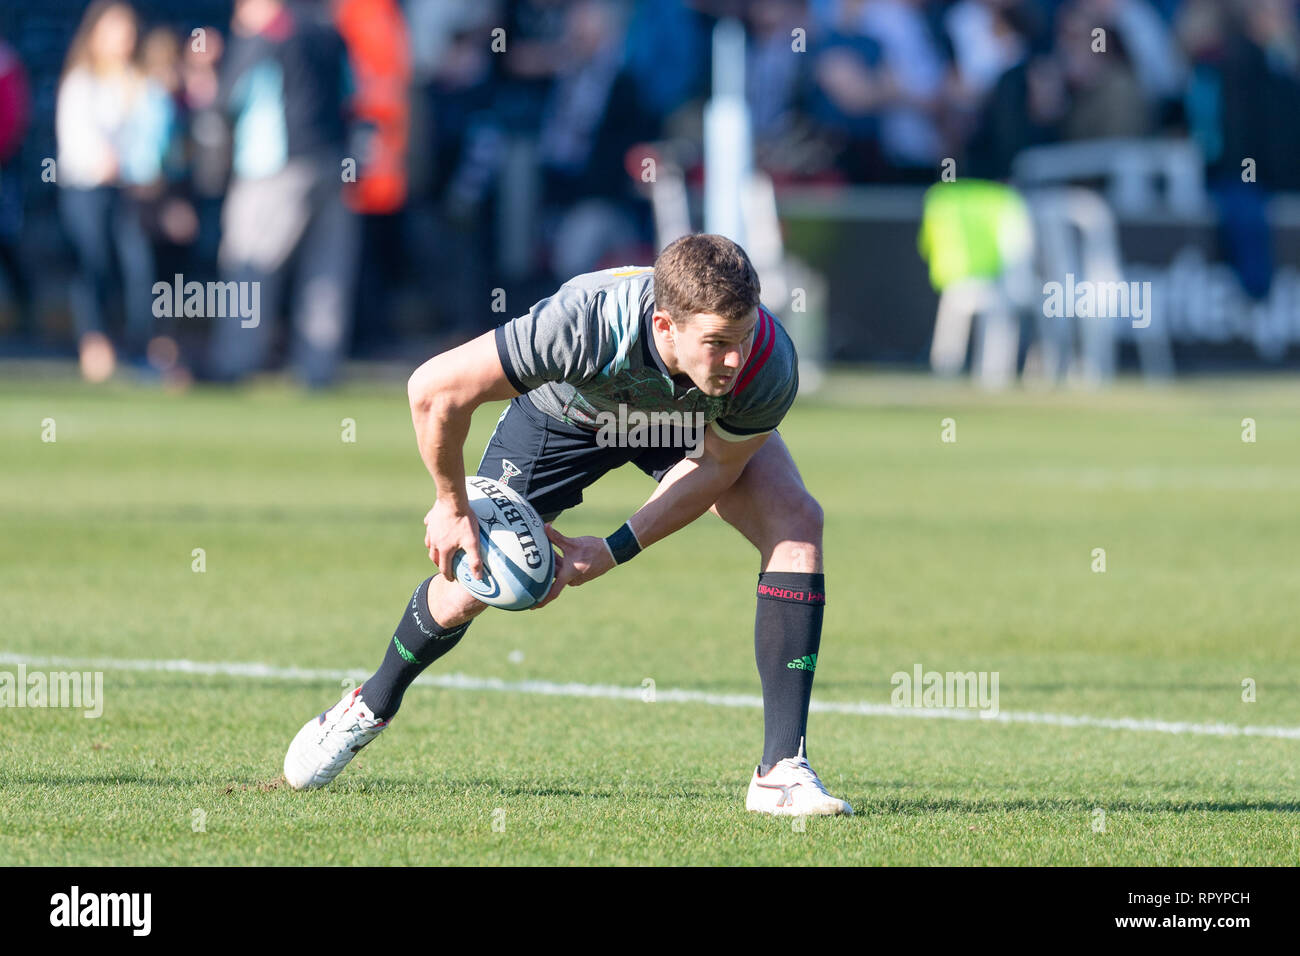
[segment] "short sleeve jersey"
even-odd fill
[[[798,390],[797,359],[790,337],[773,314],[761,306],[751,352],[728,394],[714,397],[703,393],[685,376],[671,377],[654,343],[651,320],[654,309],[652,268],[624,267],[576,276],[526,313],[495,329],[497,350],[508,379],[519,392],[526,393],[539,410],[570,425],[596,430],[602,413],[618,414],[620,404],[629,412],[701,414],[723,439],[739,441],[775,430],[791,406]]]

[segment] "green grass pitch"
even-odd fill
[[[18,658],[70,660],[28,670],[103,669],[104,715],[90,720],[74,709],[0,709],[0,864],[1295,864],[1300,861],[1300,649],[1300,384],[1283,380],[1215,381],[1153,391],[1129,384],[1104,393],[982,395],[965,387],[893,375],[834,375],[825,394],[800,401],[781,430],[827,515],[828,606],[814,701],[889,705],[895,671],[997,671],[1004,721],[933,719],[895,713],[814,712],[809,756],[830,789],[855,805],[855,818],[808,820],[805,827],[744,813],[744,789],[761,749],[761,710],[722,706],[704,695],[758,695],[751,638],[757,558],[736,532],[710,516],[538,614],[489,612],[431,673],[476,678],[470,687],[415,686],[392,727],[326,791],[295,793],[276,782],[285,748],[300,725],[342,693],[338,678],[294,679],[290,668],[370,673],[413,588],[429,571],[421,520],[433,501],[400,386],[358,385],[321,397],[269,383],[236,393],[200,389],[186,394],[36,381],[0,383],[0,655],[0,671],[15,672]],[[568,534],[609,534],[649,495],[650,481],[630,467],[607,477],[556,525]],[[267,664],[262,676],[123,668],[106,660]],[[478,412],[466,455],[474,466],[497,415]],[[1133,720],[1132,726],[1065,726],[1050,715]],[[626,697],[581,696],[591,685],[628,688]],[[1257,442],[1242,442],[1242,418],[1256,420]],[[956,442],[941,442],[942,419],[955,420]],[[342,441],[343,419],[354,419],[356,442]],[[654,680],[655,702],[640,699],[645,679]]]

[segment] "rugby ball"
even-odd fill
[[[471,476],[465,481],[469,504],[478,519],[480,547],[484,576],[481,580],[474,577],[463,550],[453,557],[452,568],[457,580],[476,599],[491,606],[516,611],[530,608],[544,598],[552,586],[555,575],[555,555],[537,511],[515,491],[495,480],[479,476]]]

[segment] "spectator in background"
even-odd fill
[[[223,210],[220,264],[224,280],[257,284],[261,313],[256,324],[247,326],[238,318],[212,318],[211,376],[232,382],[262,368],[268,361],[277,316],[288,289],[292,316],[291,364],[298,379],[315,388],[333,383],[350,336],[358,244],[357,222],[342,200],[342,176],[347,130],[344,108],[347,62],[345,46],[319,7],[291,6],[280,0],[237,0],[232,21],[232,36],[222,74],[220,101],[233,124],[233,177]]]
[[[565,62],[543,106],[537,149],[543,177],[544,219],[554,224],[551,270],[557,276],[566,277],[591,271],[614,249],[634,246],[641,234],[641,201],[636,198],[625,162],[628,150],[654,133],[653,120],[641,109],[635,82],[624,68],[622,26],[612,5],[594,0],[577,0],[568,9],[564,38]]]
[[[188,161],[186,146],[185,107],[182,92],[180,41],[175,32],[166,26],[149,30],[141,44],[140,65],[146,77],[167,97],[168,123],[165,136],[160,174],[154,181],[134,188],[134,195],[139,204],[142,223],[148,236],[157,274],[168,279],[179,273],[193,279],[191,248],[198,235],[198,218],[187,187]],[[180,320],[174,316],[168,319],[155,319],[154,333],[149,342],[147,356],[151,369],[175,381],[179,355]]]
[[[1241,180],[1242,160],[1249,156],[1257,159],[1257,180],[1272,189],[1300,189],[1300,38],[1296,6],[1289,0],[1235,0],[1230,33],[1222,69],[1222,114],[1224,152],[1215,172]]]
[[[198,206],[201,240],[206,244],[209,231],[207,210],[211,203],[224,194],[230,174],[230,135],[221,113],[218,97],[220,87],[219,68],[224,50],[224,38],[215,27],[207,26],[186,45],[181,66],[181,90],[183,126],[186,132],[187,161],[193,190]],[[215,244],[210,257],[215,264]],[[214,227],[211,231],[214,238],[219,231]]]
[[[992,179],[1008,179],[1015,156],[1024,149],[1049,142],[1146,136],[1152,129],[1152,109],[1141,88],[1119,32],[1101,16],[1095,0],[1071,0],[1058,11],[1053,50],[1033,50],[1034,23],[1015,3],[993,7],[1001,23],[997,29],[1019,35],[1022,58],[1002,74],[987,98],[966,148],[966,170],[970,176]],[[1106,29],[1104,52],[1095,49],[1094,29]]]
[[[27,130],[30,113],[30,94],[25,72],[16,51],[0,38],[0,264],[17,308],[17,328],[19,333],[34,332],[30,286],[19,253],[23,219],[23,189],[18,167],[18,154]]]
[[[1185,81],[1185,65],[1180,55],[1169,24],[1147,0],[1092,0],[1095,17],[1101,22],[1112,24],[1130,58],[1137,79],[1149,106],[1158,113],[1162,106],[1177,99]]]
[[[183,249],[194,241],[197,231],[197,218],[186,194],[185,182],[187,162],[183,113],[185,108],[181,93],[180,44],[177,35],[169,28],[157,27],[146,35],[141,48],[141,66],[146,76],[168,96],[172,121],[169,125],[160,178],[137,191],[142,204],[145,225],[154,245],[154,255],[160,274],[170,276],[176,271],[185,272],[186,256]]]
[[[745,8],[745,21],[749,40],[745,68],[745,93],[756,150],[760,153],[788,132],[793,122],[796,96],[800,81],[800,71],[804,58],[792,53],[792,33],[795,28],[808,26],[808,19],[802,0],[755,0]]]
[[[218,68],[224,48],[223,36],[215,27],[206,26],[193,31],[182,44],[174,47],[160,40],[154,68],[169,84],[176,113],[175,131],[166,163],[167,187],[153,231],[161,240],[158,273],[168,281],[178,271],[188,280],[207,282],[218,278],[217,259],[220,236],[220,212],[230,173],[230,134],[217,102],[219,85]],[[195,323],[173,323],[176,334],[196,351],[206,345],[208,329]],[[166,36],[170,31],[154,30],[150,36]]]
[[[480,203],[487,188],[486,180],[498,161],[495,141],[500,138],[495,128],[485,136],[480,131],[491,124],[490,112],[495,94],[490,31],[498,21],[499,7],[489,0],[415,0],[410,4],[416,82],[424,88],[419,99],[428,117],[428,142],[413,144],[430,150],[429,161],[415,167],[429,170],[427,189],[436,198],[447,197],[450,205],[465,210]],[[473,145],[477,137],[490,141],[483,147]],[[464,161],[471,154],[474,161]]]
[[[346,47],[354,86],[349,112],[352,122],[352,148],[349,155],[357,161],[355,181],[349,179],[343,198],[355,211],[371,215],[395,213],[403,207],[407,197],[406,159],[410,114],[408,90],[411,82],[410,46],[406,22],[396,0],[334,0],[334,21]]]
[[[1177,28],[1180,43],[1190,63],[1190,80],[1184,95],[1184,112],[1189,134],[1199,147],[1206,162],[1210,179],[1219,178],[1223,171],[1226,132],[1223,111],[1223,90],[1230,37],[1229,12],[1223,0],[1188,0],[1179,17]],[[1242,143],[1234,144],[1233,152],[1240,152]]]
[[[1067,108],[1059,128],[1063,140],[1078,140],[1146,136],[1152,130],[1152,112],[1120,34],[1109,21],[1102,20],[1095,0],[1079,0],[1061,10],[1057,23],[1057,55],[1067,92]],[[1099,27],[1107,30],[1104,52],[1094,50],[1093,31]]]
[[[505,53],[492,61],[498,68],[499,94],[494,105],[505,125],[512,130],[531,133],[536,131],[541,112],[553,82],[569,61],[570,54],[565,42],[570,0],[505,0]]]
[[[449,347],[469,340],[485,328],[491,313],[484,310],[496,283],[489,280],[493,232],[488,199],[500,160],[504,136],[491,113],[495,90],[491,30],[501,23],[501,7],[491,0],[414,0],[408,5],[417,91],[413,99],[412,189],[415,199],[408,217],[408,249],[420,287],[423,311],[430,312],[441,339],[434,346]]]
[[[879,44],[887,73],[889,94],[881,118],[881,146],[894,178],[911,182],[932,182],[946,150],[938,119],[942,106],[946,66],[944,53],[927,17],[926,0],[869,0],[862,12],[861,31]]]
[[[877,181],[883,177],[883,159],[879,140],[880,128],[879,112],[889,95],[888,82],[881,67],[882,56],[879,44],[861,32],[863,0],[841,0],[833,19],[824,23],[810,52],[812,60],[804,101],[805,108],[833,149],[835,166],[848,181],[859,183]]]
[[[411,57],[407,25],[396,0],[334,0],[334,20],[347,48],[355,83],[350,112],[354,121],[350,157],[356,161],[355,180],[344,185],[344,201],[361,218],[361,256],[354,308],[356,317],[353,353],[378,354],[392,337],[390,289],[399,281],[405,260],[400,213],[407,201],[407,160],[410,114]]]
[[[683,0],[635,0],[626,34],[626,66],[637,87],[640,104],[645,111],[662,122],[689,102],[703,95],[708,85],[709,37],[702,16]]]
[[[76,253],[78,270],[71,291],[83,377],[101,382],[112,374],[117,356],[106,331],[116,257],[125,305],[125,348],[131,360],[141,362],[152,325],[153,257],[131,187],[153,185],[160,177],[172,118],[166,92],[146,76],[136,65],[137,19],[133,8],[119,0],[98,0],[87,9],[67,55],[56,106],[57,170],[61,216]]]
[[[1001,76],[1025,57],[1027,37],[1009,24],[1009,17],[1022,14],[1024,8],[1020,0],[960,0],[943,11],[941,38],[946,41],[952,56],[945,83],[944,108],[941,117],[945,139],[951,143],[967,144],[972,136],[980,108]]]
[[[804,0],[762,0],[744,8],[749,37],[745,77],[745,90],[754,141],[755,164],[778,182],[823,178],[828,171],[834,174],[835,138],[806,113],[806,102],[815,92],[810,87],[809,56],[791,51],[796,39],[795,29],[803,29],[804,51],[817,48],[818,33],[809,31],[811,21]]]
[[[966,145],[965,158],[959,166],[970,177],[1004,181],[1010,177],[1013,160],[1022,150],[1054,140],[1066,108],[1066,92],[1059,68],[1043,48],[1035,48],[1031,23],[1023,8],[1012,5],[996,10],[1002,24],[996,29],[1014,32],[1020,39],[1021,58],[1002,73],[985,99]]]
[[[1012,21],[1012,17],[1024,18],[1022,0],[960,0],[945,11],[944,27],[953,51],[954,69],[961,95],[969,101],[982,101],[1003,74],[1025,58],[1029,38]]]
[[[1300,135],[1295,118],[1300,114],[1300,80],[1297,76],[1300,46],[1294,7],[1283,0],[1260,0],[1230,4],[1224,0],[1190,0],[1178,20],[1178,35],[1192,67],[1185,99],[1185,110],[1190,134],[1206,158],[1208,187],[1220,214],[1220,243],[1246,294],[1259,300],[1271,290],[1274,262],[1267,207],[1272,190],[1300,188]],[[1247,182],[1245,162],[1253,176]]]

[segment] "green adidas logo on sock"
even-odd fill
[[[409,663],[415,664],[419,663],[418,659],[409,651],[404,647],[395,634],[393,640],[395,646],[400,656]]]
[[[790,669],[795,669],[811,671],[815,671],[817,662],[817,654],[810,654],[791,661],[786,665]]]

